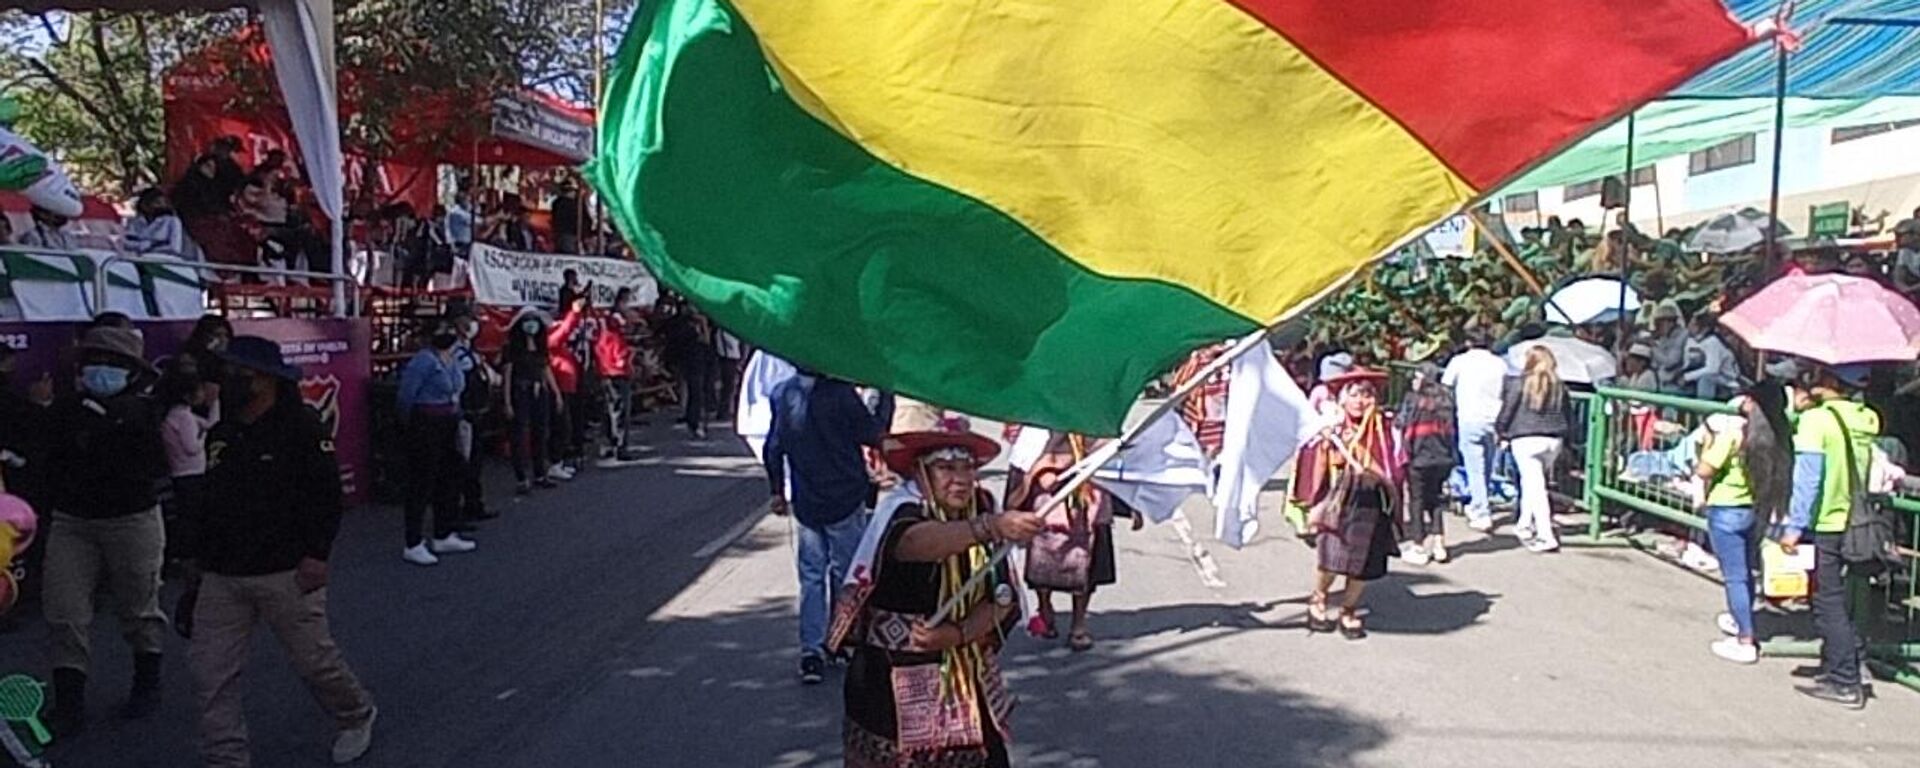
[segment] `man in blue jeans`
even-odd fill
[[[800,673],[804,683],[814,684],[822,681],[826,660],[825,643],[834,591],[840,585],[864,531],[873,486],[862,447],[878,447],[891,422],[894,405],[891,395],[883,395],[871,409],[851,383],[804,371],[775,388],[771,398],[772,419],[763,454],[772,494],[771,509],[777,515],[792,514],[800,526],[798,542]]]
[[[1466,348],[1449,361],[1442,376],[1442,383],[1453,389],[1456,412],[1458,445],[1469,488],[1469,502],[1466,510],[1470,527],[1478,531],[1488,531],[1493,527],[1488,476],[1490,472],[1497,438],[1494,425],[1503,406],[1503,390],[1509,371],[1507,362],[1490,350],[1490,342],[1483,332],[1474,331],[1469,334]]]

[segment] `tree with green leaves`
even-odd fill
[[[539,88],[579,102],[591,98],[596,32],[610,47],[633,0],[565,0],[338,0],[335,6],[339,103],[353,108],[342,122],[344,150],[374,160],[419,150],[441,152],[454,137],[486,129],[492,96],[523,87]],[[234,110],[246,111],[277,98],[277,85],[243,32],[254,20],[246,9],[220,13],[156,12],[0,13],[0,92],[17,97],[23,109],[17,130],[57,156],[82,187],[128,195],[141,186],[164,180],[164,108],[161,86],[168,68],[208,50],[235,86]],[[394,126],[420,120],[419,108],[432,102],[448,106],[436,131],[396,132]],[[445,104],[450,95],[473,103]]]

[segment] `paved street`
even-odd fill
[[[1792,693],[1784,659],[1742,669],[1707,653],[1721,596],[1715,584],[1631,550],[1585,550],[1540,557],[1456,526],[1456,563],[1419,569],[1399,563],[1372,594],[1371,638],[1359,643],[1304,632],[1302,620],[1312,554],[1289,537],[1266,537],[1240,553],[1211,547],[1227,586],[1203,586],[1172,527],[1118,532],[1120,585],[1097,596],[1092,627],[1101,644],[1087,655],[1020,637],[1009,650],[1009,681],[1021,701],[1014,717],[1017,766],[1288,766],[1457,766],[1910,765],[1920,752],[1920,695],[1885,683],[1864,714],[1812,703]],[[332,596],[337,637],[383,709],[369,766],[837,766],[839,688],[800,686],[794,676],[793,567],[788,521],[757,516],[764,494],[758,471],[730,438],[687,449],[670,433],[656,430],[649,443],[668,447],[643,467],[590,471],[567,487],[512,506],[480,535],[481,550],[424,570],[400,562],[400,513],[385,509],[354,512],[338,546]],[[93,730],[55,753],[57,766],[196,766],[183,647],[173,648],[165,712],[133,726],[112,719],[130,672],[110,617],[98,628]],[[328,727],[265,635],[258,639],[248,701],[258,766],[324,766]],[[45,671],[38,625],[0,635],[0,671]],[[1205,543],[1212,516],[1199,506],[1190,511]]]

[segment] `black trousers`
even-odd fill
[[[462,463],[459,492],[463,517],[468,520],[477,520],[484,515],[486,506],[482,484],[483,460],[486,452],[481,442],[479,415],[471,415],[465,418],[465,423],[470,431],[471,437],[467,455]]]
[[[683,420],[691,433],[703,431],[707,417],[714,385],[709,377],[710,367],[705,361],[693,361],[679,367],[685,396]]]
[[[552,420],[552,394],[543,384],[525,380],[515,380],[511,386],[510,396],[514,413],[511,422],[511,454],[516,480],[523,483],[537,480],[545,476],[550,466],[548,450]]]
[[[1861,684],[1860,671],[1863,648],[1863,642],[1849,614],[1849,592],[1841,550],[1842,534],[1815,534],[1815,589],[1811,602],[1816,633],[1822,638],[1821,667],[1827,679],[1840,686],[1856,686]]]
[[[1445,485],[1452,470],[1448,467],[1408,467],[1409,500],[1408,535],[1417,543],[1429,536],[1443,536],[1446,500],[1444,494]]]
[[[452,533],[451,527],[460,513],[458,490],[464,474],[464,461],[458,451],[458,430],[460,418],[457,414],[431,415],[415,411],[406,426],[408,470],[405,510],[405,545],[410,548],[422,543],[425,518],[429,504],[433,509],[434,538],[443,538]]]
[[[717,378],[716,385],[718,401],[712,404],[713,410],[723,418],[732,419],[735,414],[740,381],[743,373],[742,360],[723,358],[718,358],[715,368]]]

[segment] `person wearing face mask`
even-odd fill
[[[131,330],[108,326],[87,330],[79,345],[76,391],[57,399],[48,416],[49,466],[60,468],[51,476],[52,517],[46,555],[43,596],[51,640],[54,693],[53,725],[64,735],[83,727],[95,590],[104,585],[110,591],[122,631],[134,655],[134,682],[123,716],[142,718],[158,709],[161,665],[166,620],[158,602],[164,551],[164,530],[157,490],[169,473],[158,421],[141,393],[155,371],[145,360],[142,338]]]
[[[209,313],[198,319],[178,355],[192,359],[203,381],[217,386],[223,382],[226,368],[222,355],[235,334],[232,325],[225,317]]]
[[[234,338],[222,354],[227,364],[227,380],[221,388],[223,417],[206,438],[205,510],[198,525],[189,527],[184,550],[192,559],[186,607],[176,619],[190,640],[189,665],[198,703],[199,750],[207,766],[247,766],[250,759],[244,711],[244,675],[255,626],[265,623],[317,702],[331,719],[335,732],[331,753],[335,765],[361,758],[370,746],[377,708],[344,659],[330,632],[327,610],[330,553],[343,512],[342,486],[332,441],[317,413],[305,405],[299,394],[300,369],[285,362],[279,343],[252,335]]]
[[[504,379],[508,388],[504,414],[511,425],[511,453],[516,482],[516,495],[525,496],[535,488],[555,488],[554,478],[550,476],[548,447],[554,412],[562,407],[561,396],[549,361],[548,346],[549,319],[538,309],[527,307],[518,312],[510,323],[507,343],[502,353]]]
[[[454,527],[459,514],[458,490],[464,471],[459,442],[461,399],[466,380],[452,351],[459,337],[454,323],[444,320],[434,323],[426,345],[403,368],[400,378],[397,408],[406,434],[407,476],[404,561],[425,567],[437,564],[439,555],[474,551],[475,543],[461,537]],[[434,535],[431,543],[425,539],[423,526],[429,503],[433,508]]]

